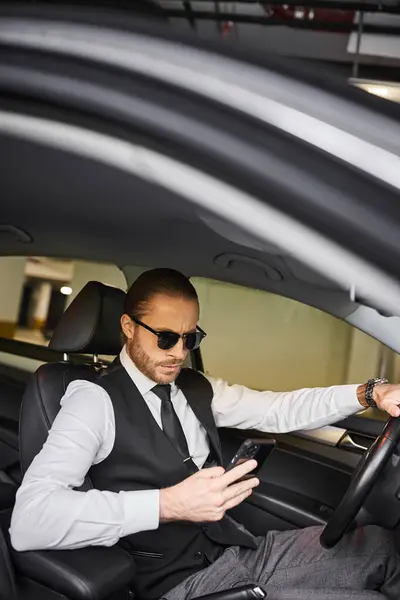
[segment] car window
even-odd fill
[[[21,356],[11,352],[0,352],[0,370],[2,366],[18,368],[28,373],[33,373],[45,362],[36,359],[24,356]]]
[[[0,275],[2,283],[0,295],[0,338],[10,339],[35,345],[47,346],[51,336],[64,311],[71,302],[88,281],[95,280],[127,290],[126,279],[121,270],[113,264],[42,257],[1,257],[0,262]],[[35,359],[1,352],[0,363],[20,367],[26,370],[34,370],[42,363]]]
[[[370,377],[384,373],[392,380],[395,361],[395,354],[376,340],[342,321],[316,309],[293,300],[269,293],[207,279],[191,279],[199,294],[201,311],[200,325],[208,334],[201,347],[205,372],[212,376],[220,377],[231,383],[239,383],[255,389],[289,390],[298,388],[363,382]]]

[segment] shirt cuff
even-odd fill
[[[122,537],[143,531],[156,530],[159,526],[159,502],[160,490],[141,490],[137,491],[120,492],[123,506],[124,518],[122,525]]]
[[[357,392],[358,384],[353,384],[351,385],[345,385],[337,387],[336,398],[336,403],[338,411],[344,416],[349,416],[358,412],[365,410],[365,409],[360,403],[357,397]]]

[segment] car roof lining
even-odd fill
[[[8,202],[0,205],[0,221],[20,228],[32,237],[32,243],[26,243],[6,231],[0,232],[0,255],[38,255],[112,262],[121,267],[130,284],[144,267],[165,266],[176,268],[190,276],[205,277],[267,291],[297,300],[343,319],[399,352],[400,317],[383,317],[375,309],[361,306],[337,285],[289,255],[275,245],[261,241],[247,232],[164,188],[105,164],[100,165],[94,160],[8,136],[0,136],[0,142],[6,161],[3,177],[3,184],[8,193]],[[18,164],[24,164],[24,178],[18,172]],[[281,277],[270,276],[277,271]]]
[[[9,199],[0,206],[0,223],[7,223],[28,233],[32,238],[32,243],[23,243],[10,232],[0,230],[0,254],[5,255],[38,255],[112,262],[120,266],[129,265],[156,266],[165,264],[179,269],[191,276],[203,276],[275,292],[281,294],[281,288],[287,286],[288,292],[282,295],[296,296],[300,287],[305,290],[299,294],[306,300],[308,287],[310,298],[320,291],[321,298],[333,294],[335,298],[343,293],[337,285],[308,268],[273,244],[265,244],[239,228],[195,206],[168,190],[104,164],[100,166],[95,161],[8,136],[2,136],[2,154],[5,158],[2,180]],[[352,309],[350,301],[342,304],[340,316],[345,316]],[[278,277],[269,280],[268,273],[278,272]],[[228,261],[215,260],[225,255]],[[22,164],[24,176],[19,175]]]
[[[376,337],[381,335],[383,318],[373,309],[360,313],[348,294],[331,281],[305,266],[273,244],[266,244],[240,228],[203,209],[196,207],[170,191],[133,176],[92,160],[19,139],[3,136],[1,140],[6,162],[3,178],[3,184],[8,193],[8,201],[0,206],[0,222],[9,222],[32,235],[32,243],[23,243],[6,232],[0,233],[0,255],[38,255],[112,262],[122,268],[129,283],[135,279],[141,269],[162,266],[175,267],[190,276],[205,277],[267,291],[298,300],[352,323],[351,315],[355,314],[354,325]],[[387,334],[385,343],[396,349],[392,335]],[[20,177],[17,167],[24,164],[24,177]],[[269,278],[271,269],[282,276]]]

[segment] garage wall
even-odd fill
[[[125,290],[127,289],[127,285],[125,277],[122,271],[114,264],[89,262],[83,261],[74,261],[74,267],[73,276],[69,284],[72,289],[72,293],[67,300],[69,305],[72,301],[85,285],[90,281],[99,281],[105,284],[114,286]]]
[[[342,321],[315,309],[292,300],[264,292],[204,279],[192,279],[198,292],[201,306],[200,324],[209,334],[201,347],[206,373],[221,377],[232,383],[240,383],[256,389],[288,390],[297,388],[361,382],[378,373],[382,354],[380,343]]]
[[[25,269],[26,259],[23,257],[2,257],[0,260],[0,279],[2,283],[0,297],[0,337],[12,338],[15,332],[17,322],[23,283],[25,278]]]

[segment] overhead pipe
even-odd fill
[[[251,6],[258,5],[263,8],[267,9],[272,5],[277,5],[297,7],[299,6],[332,9],[339,9],[353,11],[372,12],[376,12],[394,14],[400,14],[400,0],[328,0],[280,0],[276,1],[256,0],[241,0],[236,4],[243,5],[247,4]],[[169,1],[174,4],[176,4],[175,0],[163,0],[163,7],[166,12],[181,12],[183,9],[170,8],[167,7]],[[210,0],[194,0],[193,4],[210,4]],[[215,6],[225,2],[225,0],[215,0],[214,4]],[[212,12],[200,10],[194,12],[203,14]],[[255,15],[245,15],[251,18],[259,18]],[[216,13],[221,14],[221,11],[216,11]],[[232,14],[241,14],[239,13],[229,13]]]
[[[193,10],[190,1],[184,1],[183,4],[190,26],[195,32],[197,28],[195,19],[192,16]]]
[[[316,30],[337,33],[347,33],[357,31],[359,27],[358,23],[349,23],[309,20],[291,19],[277,18],[274,16],[260,16],[230,13],[221,13],[217,14],[209,11],[193,11],[190,16],[196,20],[229,21],[233,23],[250,24],[270,26],[281,26],[307,30]],[[400,26],[389,27],[384,25],[364,24],[363,29],[364,33],[400,36]],[[165,15],[169,18],[178,18],[187,19],[187,15],[184,11],[175,9],[165,9]]]
[[[358,78],[359,72],[359,61],[361,42],[364,29],[364,14],[360,12],[359,16],[357,32],[357,36],[356,51],[354,56],[352,72],[352,78]]]

